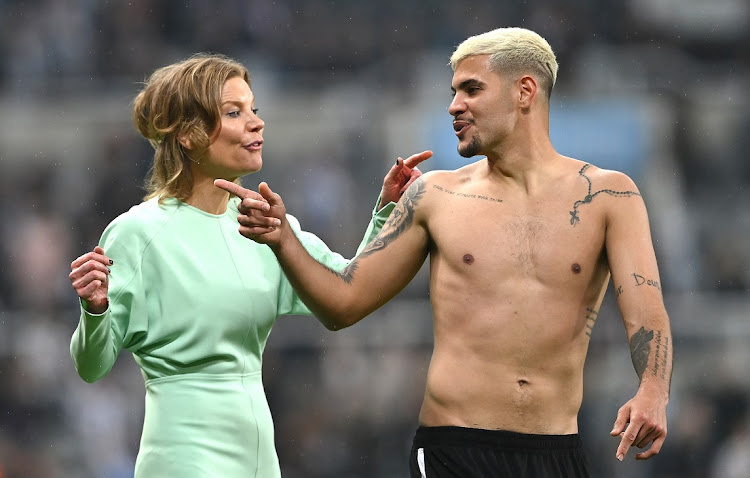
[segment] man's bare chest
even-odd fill
[[[602,210],[596,206],[588,208],[586,215],[574,210],[574,202],[569,198],[551,199],[530,204],[511,201],[498,201],[493,203],[479,199],[470,204],[472,197],[459,197],[445,201],[439,213],[434,214],[430,221],[429,232],[433,242],[433,251],[439,254],[440,258],[467,272],[502,271],[504,275],[539,275],[572,273],[574,277],[591,270],[600,262],[604,245],[605,222]],[[571,212],[577,212],[579,219],[571,223]]]

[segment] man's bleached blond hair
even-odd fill
[[[541,90],[546,92],[548,99],[551,95],[552,89],[556,81],[558,69],[558,65],[556,57],[548,42],[538,34],[530,30],[516,27],[508,27],[497,29],[481,34],[470,37],[459,44],[450,59],[450,65],[454,72],[460,62],[470,56],[485,55],[490,55],[490,66],[493,71],[503,74],[531,74],[538,82]]]

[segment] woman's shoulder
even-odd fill
[[[157,198],[152,198],[133,206],[127,211],[117,216],[106,228],[105,233],[116,231],[120,234],[144,234],[149,235],[166,223],[178,207],[177,200],[167,199],[160,203]]]

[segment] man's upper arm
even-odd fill
[[[630,336],[639,327],[643,325],[643,321],[656,314],[662,314],[664,309],[660,278],[651,236],[647,211],[642,197],[638,194],[634,194],[625,200],[612,201],[608,203],[606,226],[606,251],[618,304]],[[631,179],[619,172],[611,180],[617,184],[612,189],[639,192]]]
[[[408,188],[399,201],[380,232],[352,261],[339,275],[348,283],[352,284],[359,293],[358,299],[353,300],[355,307],[362,307],[361,315],[367,315],[388,301],[405,287],[419,271],[428,253],[429,239],[426,223],[426,218],[429,208],[429,200],[426,196],[426,175],[423,175]]]

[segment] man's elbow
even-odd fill
[[[337,331],[352,326],[364,317],[364,316],[353,311],[349,310],[342,310],[332,314],[326,314],[319,317],[324,326],[331,331]]]

